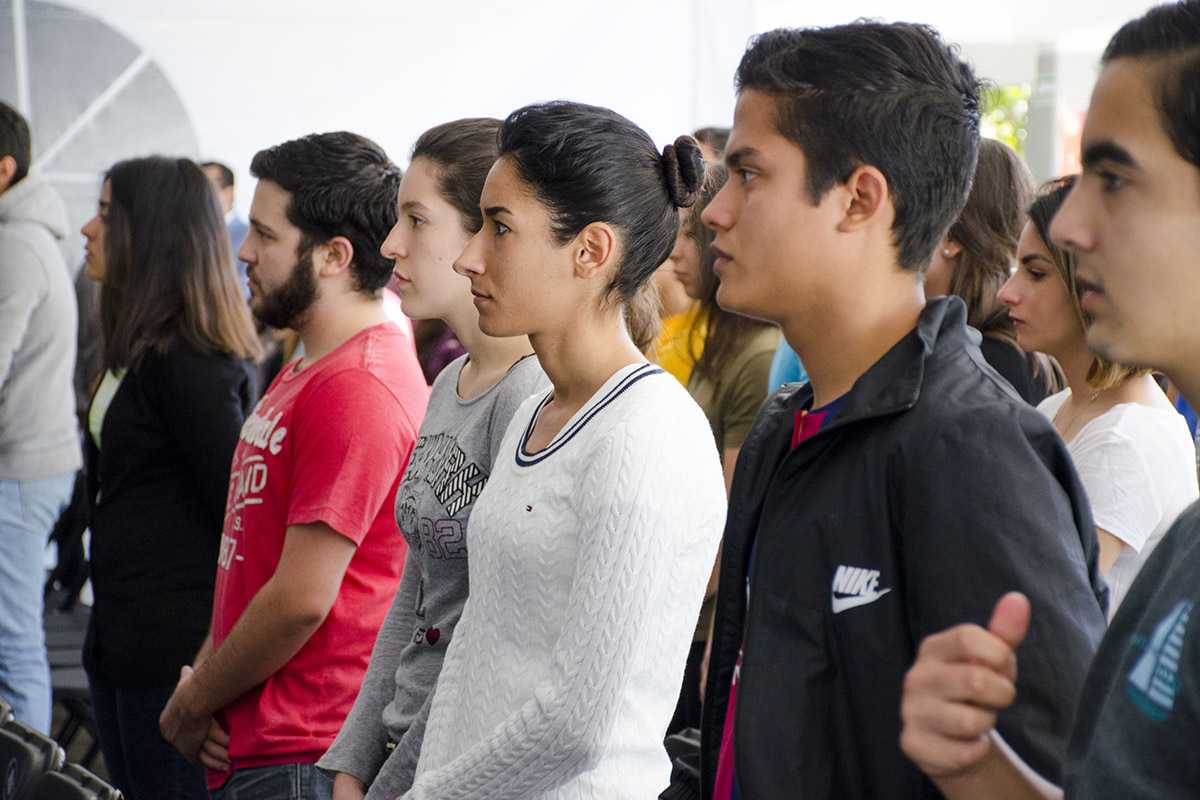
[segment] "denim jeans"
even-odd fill
[[[211,800],[332,800],[333,778],[317,768],[314,763],[301,764],[284,764],[234,770],[224,786],[210,791]]]
[[[159,717],[175,686],[130,690],[114,687],[90,672],[88,680],[101,748],[110,783],[122,792],[127,800],[204,800],[208,797],[204,767],[188,763],[177,749],[163,738],[159,728]]]
[[[49,731],[51,707],[50,681],[43,626],[43,589],[46,576],[43,560],[48,537],[59,515],[69,502],[74,486],[75,472],[38,480],[0,480],[0,696],[13,707],[16,719],[44,733]]]

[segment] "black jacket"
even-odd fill
[[[190,663],[206,636],[211,620],[216,567],[233,454],[244,418],[253,405],[255,390],[251,364],[227,355],[201,353],[179,338],[165,355],[148,350],[137,368],[127,371],[110,404],[101,429],[101,449],[87,436],[92,579],[95,598],[84,654],[85,667],[118,688],[141,689],[174,685],[181,665]]]
[[[745,640],[733,741],[739,786],[746,800],[821,798],[932,798],[941,796],[899,749],[901,684],[923,637],[967,620],[986,625],[995,601],[1008,590],[1022,590],[1033,603],[1032,626],[1019,655],[1018,701],[999,716],[998,732],[1033,769],[1056,783],[1084,673],[1105,627],[1106,590],[1097,570],[1097,544],[1088,504],[1064,445],[1047,419],[1020,400],[979,355],[978,334],[965,327],[965,308],[956,297],[930,301],[916,328],[860,377],[827,427],[792,450],[789,446],[795,413],[812,402],[811,387],[794,383],[779,390],[765,403],[740,454],[729,505],[703,728],[704,791],[711,796],[733,668]],[[747,609],[746,574],[752,548],[756,551]]]

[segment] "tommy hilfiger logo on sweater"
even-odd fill
[[[879,589],[878,584],[880,574],[879,570],[843,565],[838,565],[832,581],[831,603],[833,613],[837,614],[852,608],[872,603],[892,590],[888,588]]]

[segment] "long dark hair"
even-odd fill
[[[950,280],[948,293],[960,297],[967,307],[967,323],[987,338],[1005,343],[1020,353],[1016,331],[1006,306],[999,301],[998,292],[1015,268],[1019,241],[1035,189],[1032,174],[1016,152],[1006,144],[992,139],[981,139],[971,191],[964,207],[947,233],[947,238],[962,247]],[[1052,392],[1064,384],[1059,370],[1049,357],[1039,353],[1023,354],[1030,367],[1035,385]]]
[[[970,195],[960,215],[950,227],[947,237],[962,248],[950,281],[949,293],[962,298],[968,309],[967,323],[985,335],[1016,346],[1016,332],[1006,307],[998,301],[997,294],[1016,266],[1017,246],[1034,190],[1033,177],[1012,147],[992,139],[984,139],[980,142],[978,159]]]
[[[147,348],[164,353],[177,335],[202,352],[222,352],[238,357],[256,358],[262,352],[234,270],[228,234],[216,198],[202,169],[190,160],[155,156],[117,162],[105,176],[112,193],[104,221],[106,228],[105,276],[100,291],[100,316],[105,367],[116,370],[136,367]]]
[[[697,245],[699,262],[699,294],[700,311],[687,335],[687,346],[690,353],[696,360],[691,371],[716,383],[727,362],[736,352],[746,337],[773,324],[722,309],[715,299],[720,282],[713,269],[715,257],[710,247],[715,238],[715,231],[704,224],[700,218],[702,211],[721,189],[728,177],[728,171],[724,164],[709,164],[705,179],[695,204],[685,214],[683,232]]]

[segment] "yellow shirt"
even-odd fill
[[[706,320],[702,320],[692,333],[701,308],[697,302],[688,310],[663,320],[659,334],[654,343],[654,359],[665,370],[686,386],[695,360],[702,354],[707,329]]]

